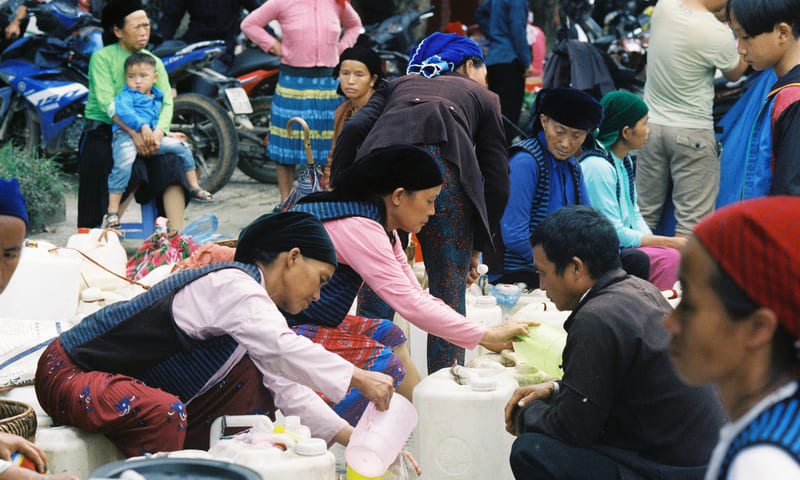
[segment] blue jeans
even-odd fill
[[[131,176],[132,167],[138,153],[131,136],[123,130],[118,130],[113,133],[112,150],[114,165],[108,179],[108,187],[109,193],[124,193]],[[180,158],[184,172],[194,170],[195,165],[191,151],[186,143],[175,138],[165,136],[161,141],[159,150],[155,153],[159,155],[172,153]]]

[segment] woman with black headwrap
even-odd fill
[[[354,46],[344,50],[340,56],[339,64],[334,68],[333,77],[339,79],[338,94],[345,96],[347,100],[336,109],[334,116],[333,144],[329,155],[326,170],[330,171],[331,163],[336,140],[342,130],[344,123],[366,104],[374,92],[383,82],[381,66],[381,57],[366,44],[365,35],[360,35]]]
[[[409,398],[420,377],[410,358],[405,336],[392,321],[347,315],[361,285],[365,282],[391,307],[419,328],[456,345],[472,349],[479,344],[494,345],[507,343],[515,334],[528,332],[524,323],[508,322],[492,327],[485,327],[467,320],[464,316],[422,289],[407,262],[396,231],[419,232],[436,211],[434,205],[442,187],[440,167],[427,151],[412,145],[394,145],[377,149],[340,173],[335,191],[315,193],[305,197],[294,209],[314,214],[321,220],[336,249],[339,267],[329,282],[322,288],[319,301],[297,314],[287,314],[288,322],[298,334],[308,337],[360,367],[386,372],[394,377],[398,392]],[[358,392],[353,391],[334,406],[334,410],[354,425],[366,406],[368,400]]]
[[[498,96],[485,88],[486,66],[480,49],[474,41],[462,36],[437,32],[423,40],[413,51],[407,74],[378,89],[367,104],[345,124],[334,151],[331,185],[337,189],[337,172],[358,157],[363,157],[376,149],[398,143],[414,144],[426,149],[436,160],[443,178],[442,192],[436,200],[436,212],[417,236],[420,242],[432,294],[463,315],[465,311],[465,280],[469,274],[474,275],[481,251],[492,250],[492,238],[508,198],[508,159]],[[453,343],[428,335],[428,373],[464,360],[464,350]]]
[[[361,369],[290,331],[281,312],[298,313],[319,298],[320,287],[332,277],[337,263],[334,248],[320,221],[305,212],[264,215],[242,230],[234,262],[223,262],[176,273],[130,301],[115,303],[87,317],[50,344],[39,360],[35,387],[41,406],[56,422],[104,434],[127,456],[192,448],[208,449],[210,421],[222,415],[264,413],[273,418],[276,407],[287,415],[299,415],[315,437],[346,444],[353,429],[335,413],[314,392],[318,390],[334,401],[342,399],[350,386],[359,389],[381,409],[387,409],[393,390],[391,377]]]

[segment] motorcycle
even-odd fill
[[[245,49],[234,57],[234,61],[227,74],[235,77],[239,84],[247,93],[254,111],[249,117],[250,126],[239,130],[240,152],[238,167],[250,177],[263,183],[277,184],[276,165],[267,155],[272,98],[278,81],[280,61],[279,57],[265,52],[247,40]]]
[[[371,38],[374,43],[373,48],[381,58],[384,75],[387,81],[397,78],[406,74],[406,70],[412,47],[416,45],[420,39],[412,37],[412,32],[423,20],[433,16],[434,6],[421,11],[410,11],[406,13],[390,17],[379,23],[370,25],[364,27],[364,33]]]
[[[216,99],[194,93],[179,93],[174,100],[173,122],[170,128],[185,134],[198,164],[213,162],[217,166],[213,180],[208,180],[213,186],[206,189],[213,192],[212,187],[219,185],[219,189],[229,181],[236,167],[240,152],[239,130],[242,119],[253,112],[252,107],[246,94],[238,85],[235,79],[219,74],[210,67],[212,61],[223,53],[225,46],[223,41],[206,41],[187,45],[179,41],[167,41],[152,51],[161,58],[174,86],[194,77],[200,77],[217,85],[220,93]]]
[[[45,34],[24,36],[10,45],[0,56],[0,80],[4,84],[0,89],[0,116],[0,141],[11,141],[32,154],[37,153],[56,157],[63,163],[74,162],[77,157],[84,120],[83,110],[88,94],[88,65],[90,54],[102,47],[102,33],[97,19],[63,0],[55,0],[49,3],[30,2],[27,6],[29,15],[37,17],[36,25]],[[230,177],[235,166],[237,144],[231,120],[220,107],[207,98],[176,97],[172,131],[185,133],[194,154],[202,187],[212,193],[218,191]]]
[[[205,64],[182,69],[175,76],[175,83],[178,87],[179,92],[191,92],[192,80],[199,78],[216,87],[215,103],[224,106],[233,123],[238,146],[237,155],[239,168],[250,177],[264,183],[277,183],[275,164],[267,157],[266,148],[269,132],[269,123],[272,98],[278,79],[279,57],[265,53],[258,48],[247,49],[236,56],[227,76],[217,72],[210,67],[211,62],[224,51],[224,41],[216,40],[196,43],[188,46],[180,40],[169,40],[152,50],[167,64],[169,56],[180,52],[186,55],[206,54],[208,59]],[[199,96],[193,93],[180,93],[180,96],[188,95]],[[173,72],[169,77],[173,80]]]

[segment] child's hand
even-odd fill
[[[186,142],[188,141],[188,137],[182,132],[170,132],[166,135],[168,136],[177,139],[181,141]]]

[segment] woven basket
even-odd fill
[[[35,413],[32,407],[24,403],[11,400],[0,399],[0,432],[4,432],[9,433],[23,437],[30,441],[34,441],[37,425],[37,421]]]

